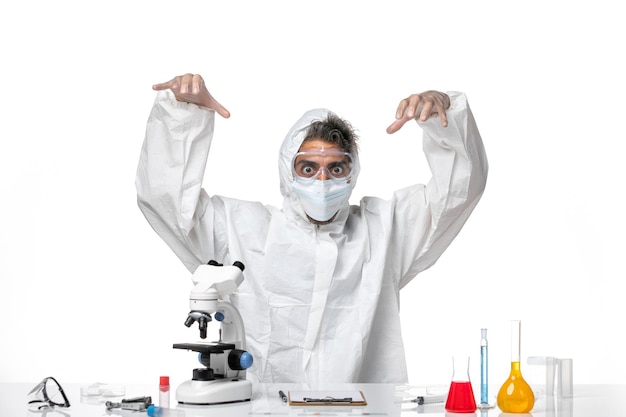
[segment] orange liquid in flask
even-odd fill
[[[531,388],[522,376],[519,362],[511,362],[511,372],[509,377],[502,386],[497,397],[497,403],[499,408],[506,413],[527,413],[531,411],[534,405],[534,394]]]
[[[497,398],[497,406],[505,413],[529,413],[533,408],[535,399],[532,389],[524,379],[521,372],[520,359],[520,346],[521,324],[519,320],[513,320],[511,323],[511,369],[509,377],[503,384],[500,389]]]

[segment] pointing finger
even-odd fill
[[[409,118],[401,118],[403,119],[398,119],[391,124],[391,125],[387,127],[386,131],[388,134],[392,134],[396,132],[401,129],[408,120],[412,120]]]

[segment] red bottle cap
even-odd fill
[[[169,386],[169,376],[161,376],[160,379],[160,385],[163,386]]]

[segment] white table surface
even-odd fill
[[[253,386],[253,397],[251,401],[225,405],[203,406],[188,406],[178,405],[175,399],[175,391],[176,387],[172,387],[171,400],[171,408],[184,409],[186,417],[203,416],[241,417],[268,416],[291,416],[295,417],[310,416],[336,417],[371,416],[392,416],[405,417],[420,414],[435,417],[439,416],[454,417],[502,417],[506,416],[563,417],[619,417],[626,416],[626,385],[574,385],[574,398],[563,398],[548,396],[538,397],[530,414],[509,414],[501,412],[497,407],[487,411],[478,410],[472,414],[458,414],[445,412],[443,403],[418,406],[414,403],[402,403],[402,397],[407,390],[388,384],[337,384],[320,387],[307,387],[297,384],[259,384]],[[114,411],[109,413],[103,403],[107,400],[118,402],[123,398],[142,396],[151,396],[154,403],[158,403],[158,387],[153,384],[125,384],[125,395],[121,397],[106,398],[100,397],[81,397],[80,388],[90,383],[64,383],[60,381],[71,403],[71,408],[34,412],[29,411],[26,402],[27,394],[37,383],[0,383],[0,417],[37,416],[57,417],[70,416],[79,417],[112,416],[120,415],[131,416],[146,416],[145,412]],[[367,406],[315,406],[299,407],[287,405],[280,400],[278,391],[305,390],[363,390],[367,401]],[[419,392],[421,388],[415,387],[410,392]]]

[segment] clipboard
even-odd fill
[[[288,401],[289,405],[298,406],[364,406],[368,404],[362,391],[358,390],[353,390],[351,391],[289,391],[288,396]]]

